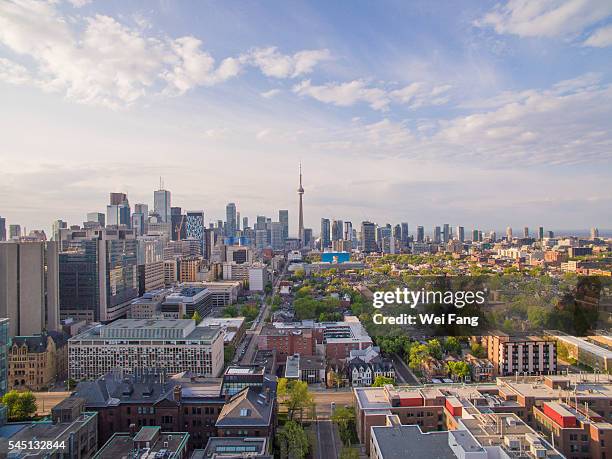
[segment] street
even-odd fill
[[[332,422],[328,420],[320,420],[316,422],[315,430],[316,432],[317,446],[314,452],[315,459],[337,459],[341,448],[341,443],[338,436],[337,430]]]
[[[396,373],[396,377],[399,383],[405,383],[411,385],[421,385],[421,384],[409,369],[405,363],[397,354],[393,354],[391,358],[393,362]]]

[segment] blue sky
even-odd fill
[[[150,202],[161,175],[173,195],[173,203],[187,209],[203,209],[212,221],[223,216],[225,203],[235,201],[243,216],[274,215],[280,207],[290,209],[291,228],[295,231],[297,164],[302,160],[305,177],[306,225],[318,228],[320,217],[391,222],[407,221],[413,226],[447,223],[483,229],[543,225],[556,228],[612,227],[612,51],[612,2],[594,0],[482,2],[353,2],[326,2],[16,1],[0,3],[0,215],[29,228],[47,228],[56,217],[79,224],[87,211],[104,210],[109,191],[127,191],[131,202]]]

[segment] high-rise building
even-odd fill
[[[138,277],[138,295],[141,296],[146,292],[164,287],[164,239],[159,237],[147,236],[139,236],[137,239],[137,255]]]
[[[400,224],[396,224],[393,228],[393,236],[397,241],[401,241],[401,226]]]
[[[441,230],[440,226],[436,226],[434,230],[434,236],[433,234],[434,243],[440,243],[441,241]]]
[[[194,211],[187,211],[185,224],[186,228],[186,239],[194,239],[202,241],[202,254],[206,253],[205,245],[206,241],[205,239],[204,216],[204,212],[201,210]]]
[[[228,203],[226,206],[226,230],[225,235],[229,237],[235,237],[236,233],[237,223],[236,207],[235,203]]]
[[[538,229],[538,238],[539,240],[543,240],[544,238],[544,229],[541,225]]]
[[[148,219],[148,206],[145,204],[135,204],[134,208],[134,212],[132,215],[132,228],[136,230],[136,235],[138,236],[146,234],[146,226]]]
[[[59,326],[58,260],[58,241],[49,242],[8,242],[0,243],[0,317],[8,317],[10,321],[10,332],[11,336],[40,334],[44,330],[57,330]]]
[[[186,221],[186,216],[182,212],[181,207],[171,207],[171,239],[175,241],[182,240],[186,239],[186,232],[187,228]]]
[[[523,232],[523,237],[525,238],[529,238],[529,229],[526,225],[526,227],[524,227]]]
[[[472,232],[472,241],[475,242],[479,242],[479,233],[480,233],[478,229],[474,229]]]
[[[463,226],[457,226],[457,238],[460,242],[464,242],[465,240],[465,230]]]
[[[342,240],[343,238],[343,221],[341,220],[334,220],[332,221],[331,230],[331,240],[333,241]]]
[[[344,221],[344,240],[352,240],[353,236],[353,231],[352,222],[348,221]]]
[[[312,228],[304,228],[304,232],[303,245],[305,247],[312,247],[313,241],[313,232]]]
[[[9,352],[8,347],[10,343],[9,318],[0,318],[0,400],[8,390],[8,356]],[[0,404],[0,426],[4,425],[7,419],[6,405]]]
[[[243,230],[247,228],[248,228],[248,216],[247,218],[246,216],[242,218],[242,226]]]
[[[97,223],[99,227],[104,227],[106,224],[105,214],[104,213],[96,212],[90,212],[86,214],[87,222],[93,222]]]
[[[331,239],[330,240],[331,234],[331,229],[330,220],[326,218],[321,218],[321,232],[320,236],[321,244],[321,248],[322,250],[329,247]]]
[[[283,224],[280,222],[272,222],[269,224],[270,228],[270,244],[273,250],[284,250],[284,243],[285,239],[283,236]]]
[[[240,212],[237,212],[236,215],[236,230],[239,231],[241,230],[241,225],[240,227],[241,221]]]
[[[407,222],[402,222],[401,225],[401,237],[400,239],[403,246],[407,246],[409,239],[409,226]]]
[[[598,228],[594,227],[592,229],[591,227],[590,236],[591,240],[594,240],[599,238],[599,232]]]
[[[300,162],[299,171],[299,185],[298,189],[299,201],[298,229],[298,237],[300,240],[302,245],[305,245],[304,236],[303,205],[303,199],[304,189],[302,185],[302,175],[301,164]]]
[[[416,236],[417,242],[424,242],[424,227],[422,226],[417,226],[417,238]]]
[[[265,230],[266,228],[266,217],[264,216],[258,215],[256,218],[256,223],[254,229],[257,230]]]
[[[508,241],[512,241],[513,237],[513,234],[512,227],[508,226],[506,230],[506,238]]]
[[[52,225],[52,240],[55,241],[59,241],[60,239],[60,230],[63,229],[67,228],[67,223],[62,220],[55,220]]]
[[[124,316],[131,301],[138,296],[137,243],[134,230],[108,228],[101,230],[75,230],[68,233],[62,245],[63,250],[59,255],[60,314],[63,319],[69,317],[93,321],[110,321]]]
[[[6,222],[5,218],[1,217],[0,218],[0,241],[6,241]]]
[[[279,222],[281,223],[283,232],[282,235],[283,239],[283,243],[289,236],[289,221],[288,210],[279,210]]]
[[[368,253],[377,251],[376,234],[376,224],[367,221],[363,221],[361,227],[361,248],[362,252]]]
[[[111,192],[110,195],[110,205],[120,205],[127,201],[127,196],[125,193],[115,192]]]
[[[443,227],[443,241],[444,243],[448,243],[450,239],[451,233],[449,224],[444,224]]]
[[[160,189],[155,191],[154,192],[154,211],[160,218],[162,223],[169,223],[171,215],[171,192],[167,190],[163,190],[160,182]]]
[[[19,224],[12,224],[10,225],[9,226],[9,239],[18,239],[22,236],[21,227]]]
[[[131,228],[131,212],[129,202],[126,193],[110,193],[110,203],[107,207],[107,224],[110,226],[115,226],[124,225]]]

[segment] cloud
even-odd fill
[[[280,94],[281,90],[279,89],[271,89],[271,90],[260,93],[261,96],[267,99],[272,98],[279,94]]]
[[[596,30],[584,43],[585,46],[598,47],[605,47],[612,46],[612,25],[607,25],[609,26],[602,27]]]
[[[285,55],[279,52],[276,47],[269,47],[265,48],[256,48],[241,57],[242,61],[258,67],[264,75],[276,78],[293,78],[310,73],[319,62],[331,59],[331,55],[328,49],[314,50],[308,50],[300,51],[292,55]]]
[[[523,0],[511,0],[505,4],[498,4],[482,18],[476,21],[476,25],[482,27],[491,27],[499,34],[511,34],[523,37],[565,37],[578,34],[612,15],[612,3],[608,0],[543,0],[539,1]]]
[[[71,5],[76,8],[80,8],[92,2],[92,0],[68,0]]]
[[[292,78],[311,72],[318,62],[331,58],[327,50],[303,50],[291,55],[284,55],[275,48],[256,48],[236,57],[228,57],[218,62],[203,47],[203,42],[192,36],[175,38],[144,35],[148,28],[136,24],[136,28],[131,28],[109,16],[98,14],[91,16],[63,17],[52,2],[25,0],[17,2],[0,2],[0,43],[24,59],[24,64],[3,60],[1,64],[3,81],[20,84],[29,83],[49,91],[63,92],[67,98],[77,102],[114,108],[126,107],[149,95],[180,95],[198,86],[213,86],[237,77],[246,66],[258,67],[265,75],[280,78]]]
[[[413,109],[429,105],[439,105],[448,102],[446,94],[450,89],[450,85],[433,86],[424,82],[414,82],[404,87],[391,90],[384,88],[369,85],[363,80],[357,80],[341,83],[328,83],[321,85],[313,85],[310,80],[305,80],[294,86],[293,91],[298,95],[311,97],[319,101],[345,107],[354,105],[358,103],[367,103],[373,110],[387,110],[391,103],[406,105]]]

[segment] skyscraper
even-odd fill
[[[463,226],[457,226],[457,238],[460,242],[464,242],[465,238],[465,231]]]
[[[162,223],[169,223],[171,214],[171,192],[163,189],[163,184],[160,179],[160,189],[154,192],[154,212],[159,215]]]
[[[283,224],[280,222],[272,222],[269,224],[270,230],[270,244],[273,250],[282,250],[284,247],[283,228]]]
[[[325,248],[329,247],[330,243],[330,232],[331,228],[330,224],[330,220],[326,218],[322,218],[321,221],[321,236],[320,234],[321,242],[321,247],[322,251]]]
[[[529,238],[529,229],[526,225],[526,227],[524,227],[523,232],[523,237],[525,238]]]
[[[376,226],[373,222],[363,221],[361,227],[361,248],[362,252],[368,253],[377,251],[376,236]]]
[[[333,241],[342,240],[343,238],[343,221],[341,220],[334,220],[332,221],[331,232],[331,240]]]
[[[424,227],[422,226],[417,226],[417,238],[416,236],[417,242],[424,242]]]
[[[182,214],[182,210],[181,207],[171,207],[171,239],[175,241],[184,240],[187,238],[186,233],[187,228],[186,221],[186,216]]]
[[[289,237],[288,233],[289,227],[289,221],[288,210],[279,210],[279,221],[282,225],[283,233],[282,235],[283,239],[283,243]]]
[[[236,210],[236,204],[231,202],[226,205],[226,236],[230,237],[234,237],[236,233],[236,217],[237,219]]]
[[[401,242],[404,247],[407,246],[409,239],[409,227],[407,222],[402,222],[401,225],[401,239],[400,237]]]
[[[301,162],[299,168],[299,186],[298,190],[299,200],[299,206],[298,229],[298,237],[301,241],[301,245],[305,245],[304,236],[303,205],[303,199],[304,189],[302,185],[302,177]]]
[[[539,240],[543,240],[544,238],[544,227],[542,226],[541,225],[538,229],[538,238]]]
[[[59,326],[58,251],[58,241],[50,242],[17,242],[0,244],[0,317],[8,317],[10,321],[10,335],[14,336],[40,334],[44,330],[57,330]]]
[[[132,226],[136,231],[136,235],[142,235],[146,233],[146,226],[148,214],[148,204],[135,204],[134,208],[134,212],[132,215]]]
[[[186,238],[200,240],[202,243],[202,253],[205,254],[207,253],[206,247],[206,243],[204,223],[204,213],[201,209],[196,211],[187,211],[186,216],[186,220],[185,224],[186,228]]]
[[[248,216],[247,218],[246,216],[242,218],[242,226],[243,230],[247,228],[248,228]]]
[[[5,218],[1,217],[0,218],[0,241],[5,241],[6,239],[6,222]]]
[[[591,229],[590,234],[591,240],[595,240],[595,239],[599,238],[599,232],[598,228],[594,227],[592,228]]]
[[[106,224],[105,214],[104,213],[96,212],[90,212],[86,214],[87,222],[93,222],[98,223],[99,227],[104,227]]]
[[[21,226],[18,224],[12,224],[10,225],[9,226],[9,239],[19,239],[21,236]]]
[[[236,215],[236,230],[239,231],[241,230],[240,224],[241,224],[240,212],[237,212]]]
[[[60,219],[61,220],[55,220],[52,225],[52,240],[55,241],[59,241],[60,239],[60,230],[63,229],[67,228],[67,223]]]
[[[450,225],[448,224],[444,224],[443,227],[443,242],[445,243],[449,242],[450,238]]]
[[[348,221],[345,221],[344,224],[344,240],[352,240],[353,230],[352,226],[352,222]]]
[[[440,226],[436,226],[434,230],[434,234],[433,239],[434,239],[434,243],[440,243],[441,241],[441,230]]]
[[[478,229],[474,229],[472,232],[472,241],[475,242],[479,242],[479,231]]]
[[[115,226],[124,225],[131,228],[131,214],[129,202],[126,193],[110,193],[110,203],[107,207],[107,224],[110,226]]]
[[[513,234],[512,227],[508,226],[506,230],[506,237],[507,241],[512,241],[513,237]]]

